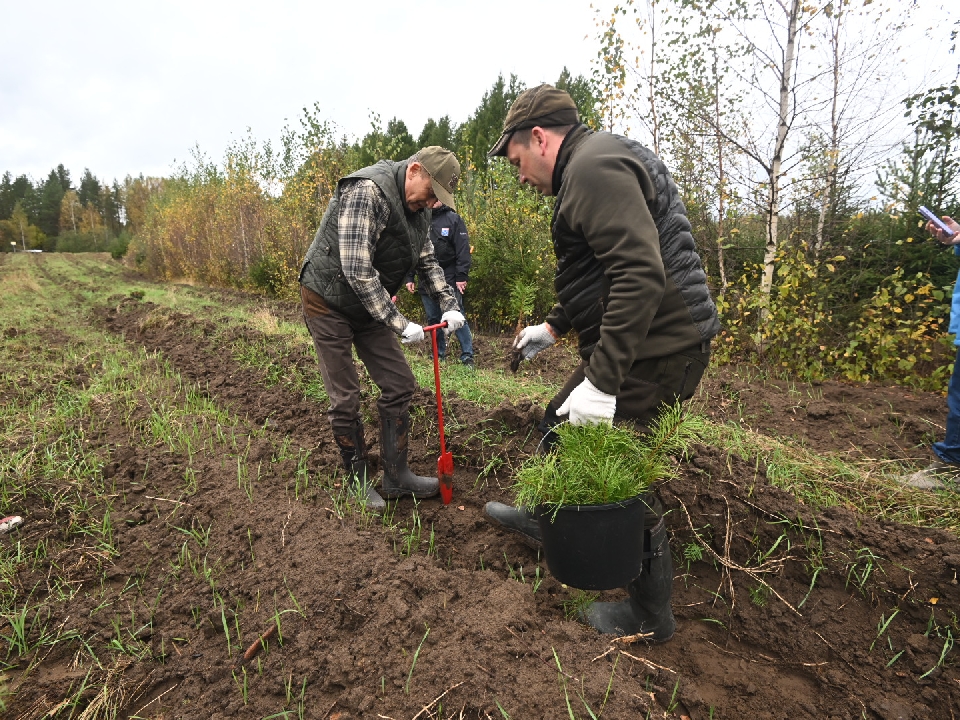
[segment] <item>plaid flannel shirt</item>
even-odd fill
[[[401,335],[410,321],[401,314],[381,282],[372,261],[376,245],[389,220],[390,210],[387,200],[372,180],[360,179],[344,188],[341,194],[338,226],[341,266],[347,282],[357,295],[370,315]],[[447,286],[441,269],[434,256],[432,242],[424,242],[417,266],[422,269],[431,295],[441,295],[441,303],[445,311],[457,309],[456,301]],[[444,302],[444,296],[449,294],[448,302]]]

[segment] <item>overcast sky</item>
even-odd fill
[[[0,170],[41,180],[62,162],[76,184],[87,167],[103,182],[135,175],[168,175],[198,145],[211,159],[220,160],[228,143],[249,133],[259,141],[278,138],[284,125],[298,127],[303,108],[319,102],[322,118],[335,122],[344,134],[359,137],[368,132],[370,112],[377,112],[384,122],[399,116],[416,138],[428,117],[465,121],[500,74],[514,73],[528,85],[555,81],[566,64],[573,74],[589,74],[596,51],[594,16],[589,0],[390,1],[386,0],[318,1],[174,0],[152,3],[93,0],[84,2],[0,0],[5,29],[0,45]]]
[[[320,118],[334,122],[341,132],[356,139],[368,132],[371,111],[379,114],[384,122],[399,116],[416,137],[429,117],[448,115],[455,124],[466,120],[499,75],[516,74],[528,87],[543,81],[555,82],[565,65],[574,74],[590,75],[598,47],[595,17],[590,0],[419,0],[275,1],[171,0],[155,3],[90,0],[86,2],[0,0],[5,31],[0,42],[0,170],[42,181],[55,166],[63,162],[76,184],[87,167],[103,182],[135,175],[169,175],[197,146],[210,158],[219,162],[228,143],[250,134],[259,142],[278,139],[285,124],[297,128],[304,108],[320,103]],[[943,55],[944,41],[931,44],[921,33],[939,22],[953,28],[956,17],[938,13],[942,0],[918,0],[927,18],[911,45],[919,75],[929,75],[931,66],[956,67],[957,58]],[[613,2],[593,1],[608,10]]]

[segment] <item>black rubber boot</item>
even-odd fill
[[[541,536],[538,522],[531,513],[524,508],[520,508],[498,502],[491,501],[486,503],[484,510],[485,514],[495,523],[507,530],[519,533],[529,543],[537,547],[541,544]]]
[[[414,474],[408,467],[407,461],[408,453],[408,435],[410,422],[409,413],[403,413],[398,416],[381,416],[381,456],[384,472],[382,487],[382,493],[385,498],[393,499],[408,495],[418,498],[428,498],[439,494],[439,480],[435,477],[424,477]]]
[[[642,634],[649,643],[664,643],[672,638],[677,627],[670,604],[673,578],[671,556],[664,520],[660,517],[653,528],[645,532],[644,551],[653,553],[653,557],[644,561],[642,574],[627,585],[629,598],[620,602],[598,602],[591,605],[581,618],[602,633],[620,636]]]
[[[367,509],[377,512],[385,510],[385,502],[375,489],[369,473],[363,427],[361,421],[357,420],[351,425],[333,427],[335,441],[340,449],[342,459],[348,476],[347,481],[348,489],[362,499]]]

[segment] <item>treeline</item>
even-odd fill
[[[857,381],[884,381],[942,390],[954,355],[946,324],[958,259],[927,237],[916,209],[923,203],[943,214],[959,215],[960,144],[956,130],[959,88],[955,81],[895,98],[875,80],[886,72],[905,12],[886,13],[892,0],[857,7],[855,18],[847,4],[819,8],[798,2],[715,0],[708,4],[665,0],[638,12],[632,0],[624,0],[609,17],[598,16],[598,63],[591,78],[563,73],[555,83],[571,92],[586,123],[638,137],[663,157],[679,185],[721,314],[723,330],[713,346],[716,360],[757,363],[806,380],[832,376]],[[345,138],[317,105],[304,111],[297,127],[284,129],[279,147],[250,138],[235,142],[217,162],[197,152],[168,179],[127,181],[109,189],[121,209],[112,221],[100,204],[102,222],[131,237],[125,261],[155,277],[235,286],[295,298],[300,265],[338,178],[382,158],[405,159],[421,146],[440,143],[456,152],[464,169],[456,202],[471,234],[474,263],[466,299],[468,316],[479,328],[511,331],[519,323],[542,318],[553,302],[552,201],[518,185],[514,171],[505,161],[488,162],[485,154],[500,132],[507,110],[526,85],[514,76],[496,80],[467,119],[431,118],[417,133],[396,117],[384,124],[376,115],[362,139]],[[420,304],[404,290],[401,309],[417,318]],[[898,138],[889,131],[904,116],[910,128]],[[798,56],[797,37],[811,44]],[[61,208],[57,228],[62,237],[65,214]],[[632,36],[651,44],[639,50]]]
[[[936,207],[945,214],[958,211],[953,185],[932,169],[943,164],[942,134],[922,131],[878,168],[879,199],[860,200],[852,183],[839,189],[826,215],[814,192],[795,189],[779,214],[775,273],[769,295],[762,288],[770,218],[731,193],[722,216],[704,193],[704,169],[660,149],[676,173],[725,326],[714,347],[717,360],[762,363],[810,380],[834,375],[851,380],[895,382],[942,390],[953,353],[946,325],[957,262],[952,253],[926,238],[916,208],[924,198],[940,198]],[[444,144],[456,151],[465,168],[457,203],[471,233],[474,260],[467,300],[468,316],[479,328],[510,331],[520,322],[543,317],[553,302],[553,255],[549,229],[553,201],[518,185],[514,171],[503,160],[487,164],[485,153],[499,133],[508,107],[525,85],[513,77],[497,79],[468,120],[455,126],[448,118],[429,120],[416,138],[398,118],[382,126],[376,118],[364,139],[350,144],[337,135],[332,124],[319,120],[319,108],[305,111],[299,130],[286,132],[278,152],[251,139],[233,145],[220,164],[198,155],[175,176],[164,180],[151,199],[144,225],[131,244],[130,261],[155,277],[248,287],[281,296],[295,297],[299,266],[338,178],[379,158],[403,159],[424,144]],[[598,89],[580,77],[582,115],[595,126],[603,122]],[[402,310],[418,318],[416,297],[401,291]]]
[[[100,180],[86,168],[78,184],[74,183],[68,170],[61,164],[49,172],[46,180],[36,183],[26,175],[13,176],[8,170],[0,180],[0,251],[33,250],[71,252],[108,251],[117,259],[125,254],[131,236],[142,227],[147,205],[150,200],[150,186],[158,186],[158,181],[127,177],[122,185],[115,180],[110,184]]]
[[[131,260],[155,277],[171,278],[190,277],[203,282],[253,287],[277,295],[295,296],[299,267],[338,178],[381,159],[404,160],[426,145],[441,145],[455,151],[463,168],[457,207],[469,226],[475,252],[469,297],[470,311],[483,318],[480,324],[489,328],[513,327],[520,316],[543,315],[552,303],[552,250],[548,225],[552,202],[517,184],[514,172],[503,162],[488,164],[486,154],[500,133],[508,107],[526,87],[517,77],[498,77],[469,118],[457,124],[447,116],[428,119],[419,132],[412,132],[403,120],[395,117],[385,124],[375,115],[368,133],[352,143],[338,134],[334,124],[321,118],[321,108],[305,109],[298,128],[285,128],[279,149],[247,137],[228,148],[223,162],[215,162],[198,152],[155,190],[143,228],[131,244]],[[590,80],[564,70],[555,82],[575,97],[585,121],[597,127],[599,99]],[[415,298],[400,293],[406,311],[419,312]]]

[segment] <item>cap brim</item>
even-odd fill
[[[501,156],[506,156],[508,143],[514,131],[509,131],[503,133],[492,148],[486,155],[490,158]]]
[[[440,184],[431,176],[431,183],[435,195],[440,202],[454,210],[455,210],[455,201],[453,195],[445,188]]]

